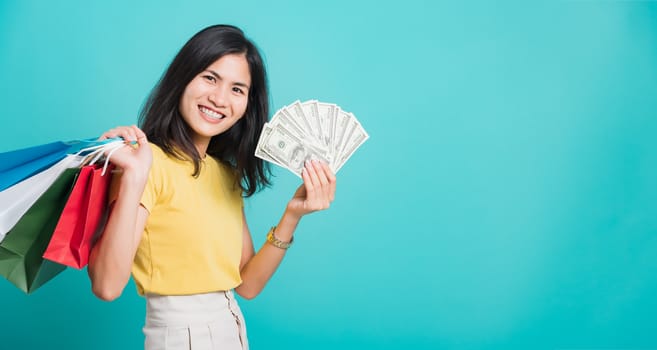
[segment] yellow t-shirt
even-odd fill
[[[230,167],[209,156],[202,162],[199,177],[193,177],[193,163],[167,156],[158,146],[151,144],[153,152],[153,165],[140,203],[150,212],[133,264],[132,272],[139,294],[151,293],[163,295],[183,295],[233,289],[241,283],[239,267],[241,257],[243,218],[242,214],[243,200],[240,187],[235,185],[235,177]]]

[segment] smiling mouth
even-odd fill
[[[226,117],[222,114],[202,106],[199,106],[199,109],[203,114],[212,119],[219,120],[220,120]]]

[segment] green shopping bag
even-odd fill
[[[67,200],[80,168],[70,168],[65,170],[36,202],[30,208],[7,234],[4,240],[0,244],[0,274],[26,293],[31,293],[64,270],[66,266],[43,259],[43,255],[48,245]]]

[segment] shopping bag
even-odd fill
[[[111,170],[102,175],[103,168],[99,166],[83,166],[80,171],[72,190],[60,217],[49,244],[43,256],[44,258],[60,264],[80,269],[87,265],[92,245],[92,241],[101,227],[105,218],[109,185],[111,180]]]
[[[49,242],[72,187],[76,176],[79,172],[80,168],[68,168],[62,173],[47,190],[29,209],[20,219],[0,244],[0,274],[26,293],[31,293],[64,270],[66,266],[43,259],[43,254]]]
[[[0,184],[0,190],[3,190],[12,185],[48,167],[62,159],[69,151],[72,148],[70,143],[60,141],[7,152],[0,153]]]
[[[80,166],[85,157],[73,155],[69,155],[52,166],[4,190],[0,191],[0,242],[2,242],[5,236],[9,231],[46,190],[50,187],[66,168],[72,168]]]
[[[87,139],[64,142],[60,141],[50,143],[12,151],[8,152],[0,153],[0,191],[1,191],[51,166],[61,160],[68,154],[72,154],[88,152],[111,143],[124,142],[118,138],[101,140]]]

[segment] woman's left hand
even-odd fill
[[[317,160],[307,161],[301,175],[304,182],[297,190],[287,206],[288,213],[300,219],[304,215],[317,211],[327,209],[335,198],[336,184],[336,177],[326,163]]]

